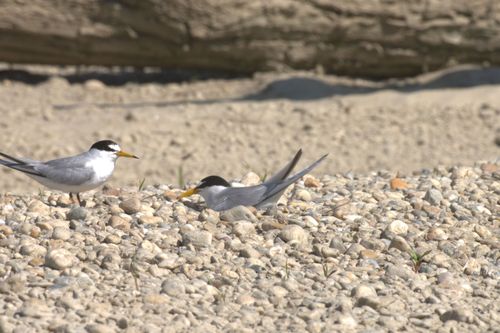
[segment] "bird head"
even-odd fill
[[[203,196],[204,193],[218,189],[224,188],[231,187],[231,186],[226,180],[221,177],[217,176],[208,176],[200,181],[200,182],[197,186],[186,191],[179,195],[178,199],[185,198],[198,193]]]
[[[103,154],[108,154],[115,159],[119,157],[135,158],[138,159],[138,157],[134,155],[121,150],[120,146],[115,142],[111,140],[102,140],[95,143],[91,146],[90,151],[97,151]]]

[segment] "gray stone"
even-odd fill
[[[78,206],[73,206],[67,214],[67,219],[70,220],[85,220],[88,214],[86,209],[82,207]]]
[[[386,276],[391,277],[399,277],[403,279],[408,280],[414,278],[415,274],[415,273],[406,268],[402,266],[398,266],[388,263],[385,272]]]
[[[86,326],[85,325],[85,330],[89,333],[114,333],[115,331],[112,327],[101,324],[90,324]]]
[[[174,279],[168,279],[163,282],[161,286],[161,291],[172,297],[177,297],[183,294],[185,294],[186,290],[184,283],[180,280],[176,278],[172,278]]]
[[[378,310],[379,309],[381,304],[379,298],[375,296],[369,296],[365,297],[361,297],[357,300],[356,305],[357,307],[368,306],[376,310]]]
[[[474,317],[473,313],[469,310],[467,310],[462,308],[458,308],[456,309],[452,309],[445,312],[440,316],[440,320],[444,322],[451,320],[453,320],[459,322],[471,323],[474,321]]]
[[[190,244],[197,247],[209,247],[212,243],[212,235],[210,232],[206,231],[202,231],[192,230],[194,231],[189,231],[182,234],[182,236],[183,244],[186,245]]]
[[[437,206],[439,206],[443,197],[442,193],[439,190],[435,189],[431,189],[427,191],[424,197],[424,199],[432,205]]]
[[[339,237],[336,237],[332,238],[329,244],[329,247],[332,248],[339,250],[342,253],[344,253],[347,249],[346,245],[343,243],[342,239],[338,238]]]

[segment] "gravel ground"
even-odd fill
[[[271,217],[241,206],[220,214],[204,208],[198,195],[179,203],[175,198],[181,190],[167,185],[148,186],[142,190],[105,186],[104,190],[84,194],[86,208],[72,207],[66,194],[43,192],[33,196],[4,194],[0,195],[0,332],[52,332],[304,332],[397,332],[476,332],[497,331],[500,326],[499,247],[500,163],[479,163],[474,166],[438,167],[395,178],[395,172],[346,173],[317,177],[309,176],[292,186],[282,199],[277,214]],[[419,265],[412,261],[411,253],[424,256]],[[256,175],[247,175],[245,183],[251,183]]]

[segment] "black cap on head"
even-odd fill
[[[209,176],[201,180],[200,184],[195,188],[199,189],[204,188],[211,186],[218,186],[231,187],[231,185],[225,180],[221,177],[217,176]]]
[[[102,140],[93,144],[90,149],[95,149],[99,150],[106,151],[116,152],[120,150],[120,149],[119,145],[115,142],[111,140]]]

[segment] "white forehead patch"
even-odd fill
[[[115,151],[120,151],[121,149],[119,145],[117,144],[113,144],[109,145],[109,148]]]

